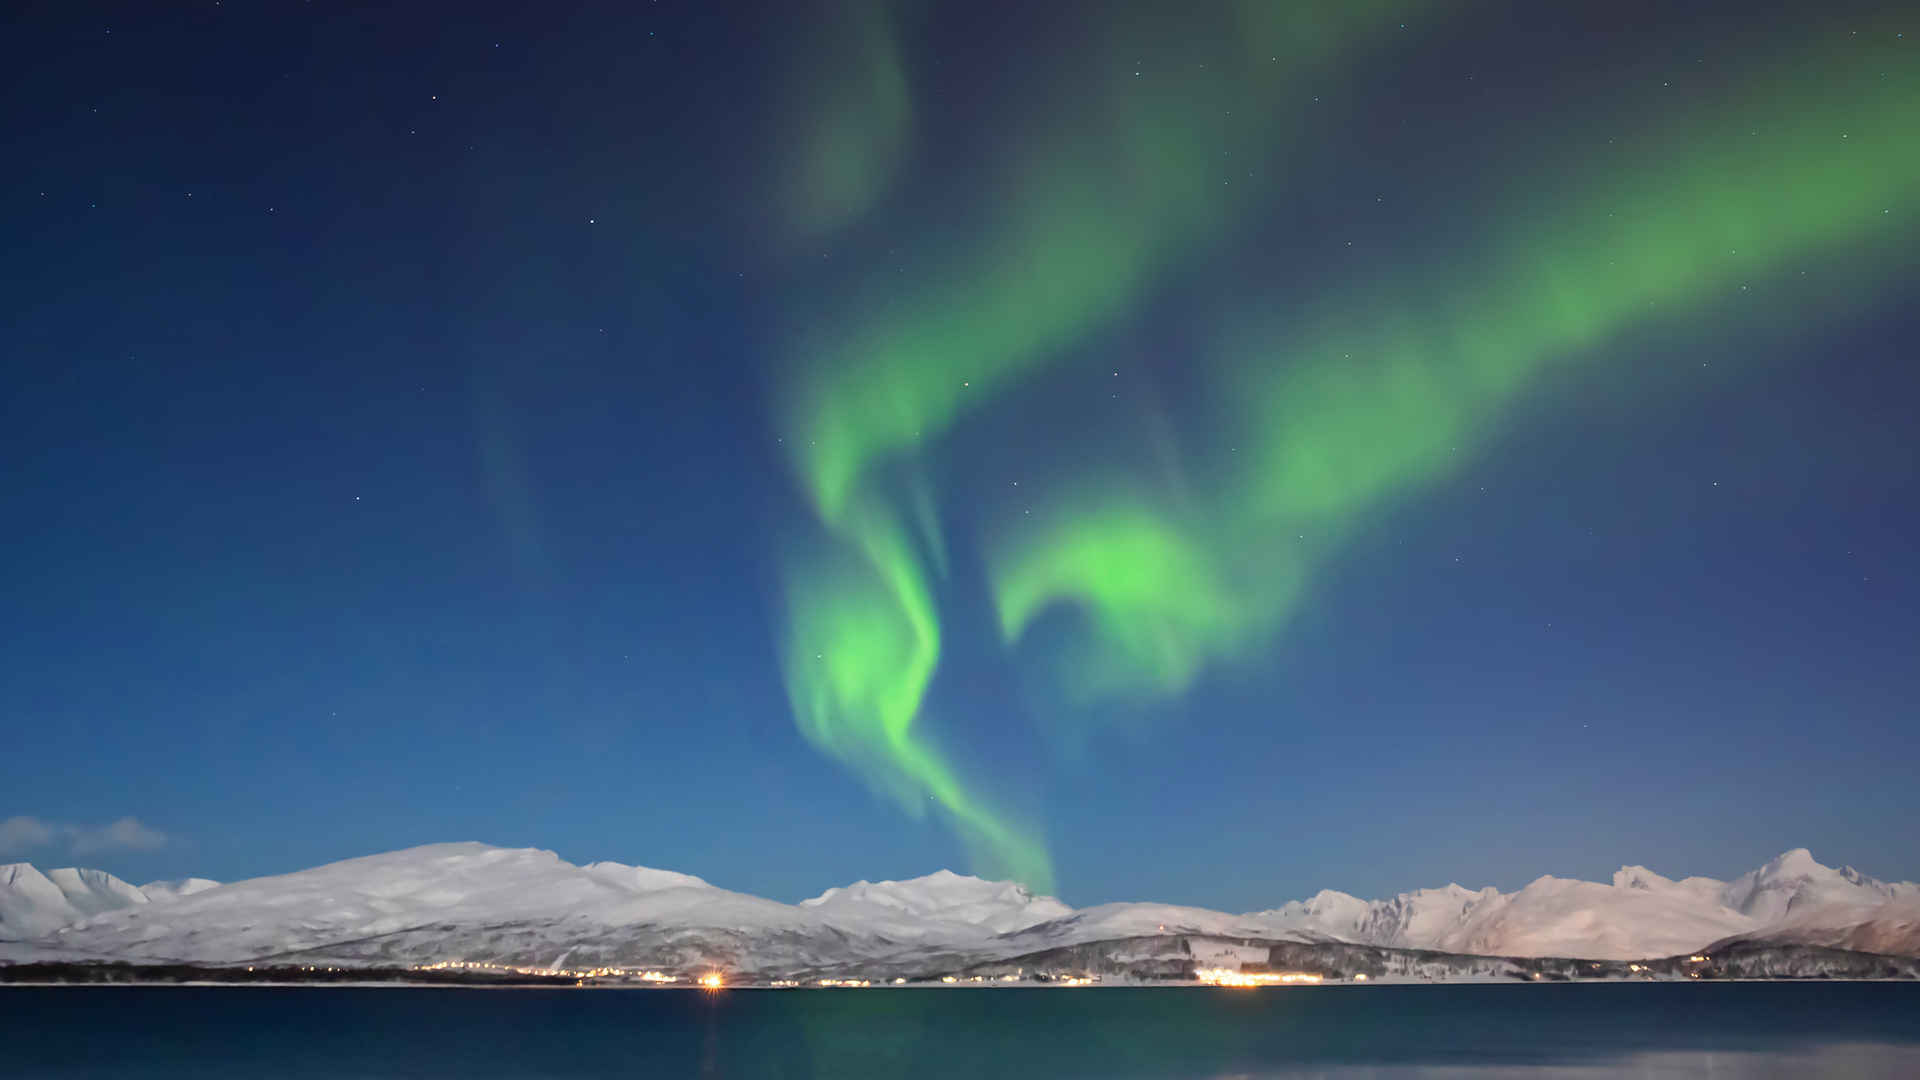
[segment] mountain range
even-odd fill
[[[684,972],[713,966],[760,978],[854,971],[877,977],[914,977],[1110,943],[1180,938],[1183,956],[1241,946],[1363,947],[1472,957],[1565,958],[1606,961],[1669,957],[1732,944],[1798,946],[1920,957],[1920,884],[1882,882],[1849,868],[1828,868],[1797,848],[1732,881],[1668,878],[1639,866],[1624,866],[1607,884],[1544,876],[1513,893],[1451,885],[1370,901],[1330,890],[1268,910],[1237,914],[1154,903],[1113,903],[1078,909],[1020,886],[942,871],[906,881],[858,882],[792,905],[723,889],[692,875],[609,862],[574,865],[547,851],[453,843],[423,846],[225,885],[195,878],[136,887],[101,871],[65,867],[43,873],[27,863],[0,866],[0,961],[57,960],[236,965],[258,962],[413,967],[449,961],[544,969],[612,967]]]
[[[35,937],[106,912],[175,899],[215,887],[219,883],[200,878],[153,882],[138,888],[102,870],[68,867],[41,872],[28,863],[0,864],[0,941]]]

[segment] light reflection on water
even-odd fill
[[[669,1077],[808,1080],[894,1076],[925,1080],[1044,1077],[1048,1080],[1417,1080],[1460,1078],[1758,1078],[1820,1076],[1920,1079],[1920,983],[1746,983],[1742,984],[1482,985],[1351,989],[853,990],[647,990],[185,987],[0,988],[0,1077],[48,1080],[149,1080],[451,1078],[466,1080],[585,1080]]]

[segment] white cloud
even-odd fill
[[[169,836],[129,816],[98,827],[48,822],[34,817],[21,815],[0,820],[0,853],[18,853],[41,848],[60,847],[76,855],[113,850],[151,850],[167,845]]]
[[[52,842],[55,834],[54,828],[36,818],[27,816],[15,816],[0,821],[0,854],[22,852],[47,845]]]
[[[72,851],[77,854],[108,850],[151,850],[164,846],[169,840],[165,834],[146,825],[128,815],[107,825],[94,828],[76,828],[71,835],[70,844]]]

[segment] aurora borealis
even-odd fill
[[[392,12],[230,2],[205,11],[32,6],[15,27],[10,329],[14,634],[0,695],[23,770],[0,771],[0,810],[83,830],[129,817],[179,842],[126,853],[146,875],[263,873],[387,846],[466,837],[680,869],[759,894],[805,896],[859,876],[967,869],[1087,903],[1144,896],[1242,911],[1334,883],[1370,894],[1520,872],[1602,876],[1624,860],[1732,874],[1797,844],[1901,878],[1919,875],[1905,774],[1920,627],[1915,224],[1920,207],[1920,23],[1887,5],[1142,2],[1033,5],[912,0],[611,4]]]
[[[1609,362],[1608,342],[1640,326],[1687,319],[1722,295],[1839,248],[1864,261],[1890,257],[1890,216],[1910,213],[1920,173],[1920,91],[1908,71],[1860,70],[1891,59],[1816,41],[1786,63],[1739,59],[1719,96],[1670,111],[1639,101],[1651,116],[1634,140],[1663,149],[1655,158],[1572,144],[1551,126],[1534,137],[1557,152],[1471,179],[1476,198],[1431,212],[1487,220],[1488,228],[1379,272],[1336,283],[1235,281],[1229,301],[1206,313],[1187,363],[1203,383],[1208,435],[1167,434],[1175,476],[1144,462],[1069,466],[1028,478],[1018,506],[997,507],[979,522],[987,581],[1012,662],[1051,666],[1067,700],[1180,693],[1218,662],[1256,656],[1305,595],[1316,564],[1336,558],[1345,533],[1383,504],[1471,461],[1516,398],[1566,364]],[[1385,30],[1405,31],[1401,6],[1343,6],[1317,19],[1250,2],[1115,29],[1096,18],[1086,53],[1054,58],[1099,88],[1028,103],[1051,136],[1010,139],[1007,195],[961,211],[968,237],[956,258],[905,268],[904,283],[874,284],[858,271],[823,343],[807,335],[782,398],[784,439],[832,553],[787,562],[786,671],[802,731],[912,811],[936,806],[990,871],[1052,887],[1044,844],[985,803],[916,726],[940,657],[946,540],[926,461],[948,451],[948,430],[1018,394],[1034,368],[1095,361],[1093,340],[1184,265],[1232,257],[1232,227],[1286,201],[1304,78],[1324,65],[1395,62]],[[847,146],[829,121],[808,157],[845,156],[836,190],[870,194],[893,178],[895,159]],[[902,113],[895,60],[850,115]],[[1030,626],[1060,608],[1074,623],[1048,655],[1020,648]],[[1158,61],[1129,66],[1124,57],[1152,47]],[[1069,418],[1056,437],[1092,439]],[[1099,49],[1110,30],[1130,48]]]

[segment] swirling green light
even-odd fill
[[[933,583],[939,547],[923,484],[893,484],[896,468],[944,435],[966,411],[980,408],[1126,310],[1169,265],[1218,240],[1224,225],[1245,208],[1253,190],[1231,185],[1223,151],[1233,146],[1256,159],[1279,134],[1280,90],[1303,74],[1327,69],[1358,41],[1405,19],[1404,6],[1373,2],[1330,7],[1315,17],[1274,17],[1269,6],[1246,0],[1217,12],[1196,52],[1190,39],[1145,79],[1139,49],[1168,45],[1162,27],[1118,18],[1083,55],[1070,58],[1059,99],[1039,103],[1027,138],[1009,140],[1011,167],[959,250],[893,282],[883,273],[857,281],[828,313],[808,312],[781,400],[780,430],[831,549],[787,559],[784,667],[800,729],[818,746],[850,765],[911,809],[930,799],[955,825],[984,865],[1044,888],[1052,877],[1044,845],[986,805],[914,728],[940,652],[940,627]],[[1209,649],[1182,645],[1217,594],[1181,600],[1137,590],[1135,604],[1161,607],[1179,629],[1163,634],[1118,617],[1108,627],[1138,652],[1160,645],[1156,663],[1189,672]],[[864,150],[816,174],[858,178],[815,187],[865,192],[875,175]],[[1170,531],[1135,514],[1140,552],[1170,551]],[[1198,563],[1166,584],[1205,588]],[[817,205],[852,206],[863,198],[808,200]]]
[[[1734,125],[1715,112],[1676,125],[1669,157],[1559,174],[1584,178],[1577,187],[1509,197],[1501,235],[1471,257],[1428,268],[1406,268],[1373,289],[1336,294],[1279,323],[1225,338],[1219,348],[1227,426],[1238,445],[1211,495],[1178,519],[1155,515],[1149,490],[1108,481],[1100,499],[1074,498],[1085,477],[1062,478],[1038,523],[1010,519],[986,530],[989,567],[1004,637],[1016,642],[1042,613],[1057,605],[1082,614],[1082,634],[1055,672],[1068,692],[1179,692],[1205,663],[1248,649],[1292,613],[1306,570],[1332,556],[1353,525],[1386,502],[1460,467],[1493,438],[1501,411],[1558,364],[1631,362],[1603,347],[1627,329],[1654,319],[1672,319],[1784,270],[1797,258],[1883,244],[1920,197],[1920,99],[1910,82],[1875,72],[1851,81],[1798,81],[1754,88],[1738,99],[1765,121]]]

